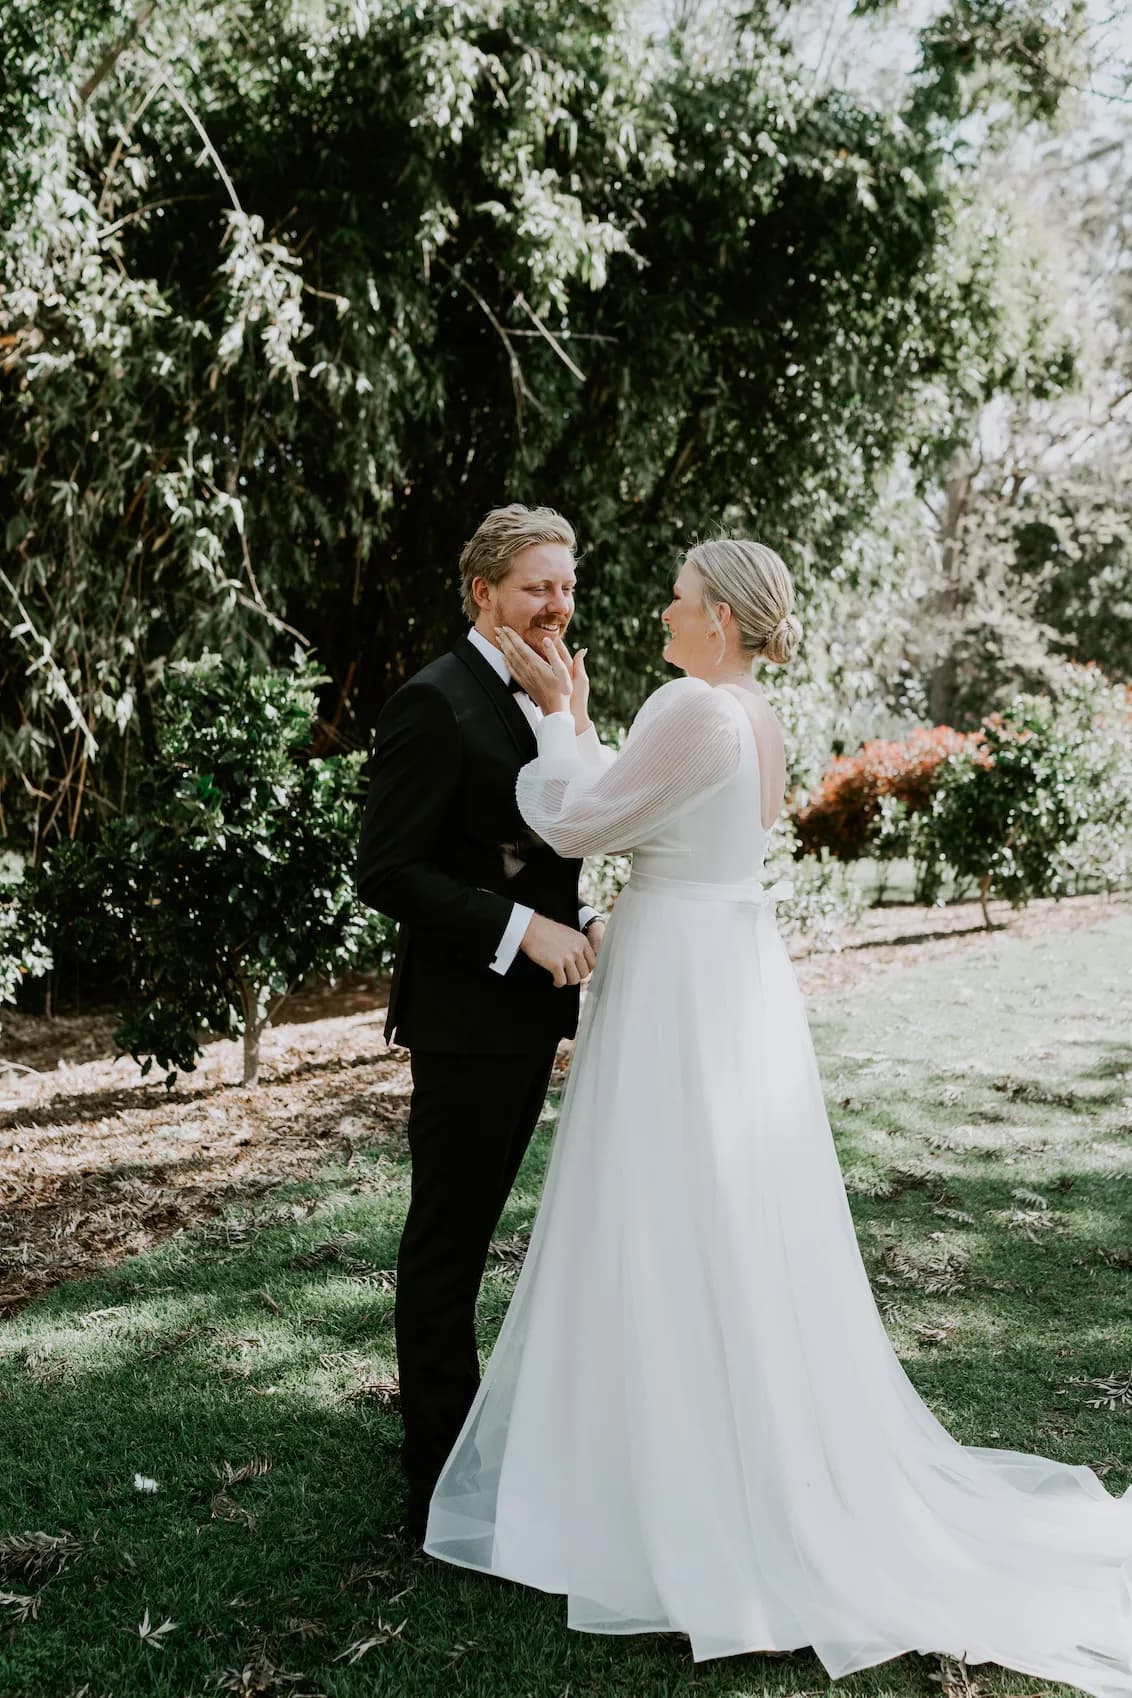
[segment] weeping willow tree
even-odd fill
[[[654,617],[682,544],[724,521],[778,542],[807,593],[853,574],[850,541],[897,451],[928,475],[954,434],[950,402],[972,360],[993,363],[1007,330],[995,280],[1004,233],[963,224],[967,168],[958,138],[979,108],[1053,111],[1075,41],[1071,7],[962,0],[932,16],[901,109],[881,109],[803,80],[777,4],[754,4],[648,36],[614,0],[201,0],[181,6],[23,0],[6,19],[0,281],[0,460],[5,556],[0,582],[0,832],[30,855],[124,808],[149,749],[164,669],[212,649],[267,666],[306,642],[332,680],[322,699],[321,746],[359,747],[387,690],[460,629],[452,572],[458,547],[487,507],[506,498],[553,502],[574,518],[586,550],[579,632],[595,648],[598,695],[612,714],[628,711],[660,664]],[[1038,305],[1025,331],[1038,381],[1064,379]]]

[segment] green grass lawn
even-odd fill
[[[36,1604],[0,1603],[1,1698],[199,1698],[222,1691],[422,1698],[623,1698],[825,1693],[830,1685],[813,1655],[693,1664],[683,1641],[669,1635],[620,1640],[568,1633],[563,1601],[424,1561],[391,1534],[401,1509],[397,1418],[385,1383],[394,1371],[390,1278],[408,1179],[406,1162],[385,1144],[121,1267],[103,1279],[65,1286],[0,1328],[0,1535],[71,1532],[80,1550],[60,1572],[28,1577],[8,1557],[0,1593]],[[892,1337],[919,1390],[958,1438],[1096,1464],[1115,1493],[1132,1474],[1132,1332],[1126,1303],[1132,1220],[1132,920],[1092,930],[996,944],[891,975],[861,993],[821,1002],[813,1023],[860,1240]],[[505,1306],[546,1157],[553,1105],[509,1206],[482,1299],[483,1343],[489,1345]],[[938,1695],[938,1662],[909,1656],[837,1684],[842,1694]],[[1034,1681],[982,1667],[973,1671],[982,1693],[1033,1693]],[[224,1478],[262,1459],[268,1470]]]

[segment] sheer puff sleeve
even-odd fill
[[[667,683],[650,696],[635,719],[621,752],[601,769],[580,757],[570,714],[547,715],[538,726],[538,757],[520,770],[516,788],[519,809],[527,823],[559,854],[570,857],[627,851],[642,844],[692,799],[702,798],[721,786],[735,771],[741,755],[741,735],[733,708],[703,680],[684,678]]]

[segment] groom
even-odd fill
[[[512,505],[490,511],[460,554],[463,607],[472,629],[454,647],[408,680],[389,701],[378,720],[356,880],[361,900],[400,922],[385,1037],[410,1047],[413,1087],[408,1126],[412,1171],[410,1204],[398,1255],[395,1321],[411,1536],[423,1542],[431,1492],[479,1387],[474,1311],[490,1241],[541,1111],[558,1043],[576,1030],[580,983],[593,968],[603,929],[601,918],[578,904],[579,861],[560,858],[529,830],[517,810],[514,787],[519,769],[535,756],[539,709],[514,683],[495,637],[499,626],[510,626],[539,654],[548,635],[562,639],[574,611],[574,529],[554,510]],[[582,707],[578,734],[594,737]]]

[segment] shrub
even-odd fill
[[[381,948],[386,924],[355,900],[353,879],[357,837],[360,754],[312,758],[308,753],[319,678],[309,669],[261,672],[212,656],[170,668],[157,722],[157,752],[141,783],[136,811],[108,822],[93,843],[65,843],[53,851],[39,878],[40,908],[57,931],[69,930],[81,948],[125,973],[131,1005],[115,1039],[143,1068],[191,1069],[200,1050],[200,1031],[244,1035],[244,1084],[258,1079],[260,1038],[276,1003],[308,973],[346,968]]]
[[[816,854],[824,849],[840,860],[852,860],[868,853],[885,859],[909,853],[911,841],[910,823],[914,815],[930,806],[939,768],[951,756],[976,746],[980,733],[960,733],[944,725],[931,729],[917,728],[906,741],[870,741],[853,755],[837,757],[806,801],[792,812],[801,853]]]
[[[1089,764],[1082,756],[1084,742],[1070,738],[1055,721],[1055,709],[1047,697],[1017,696],[1007,716],[993,715],[985,722],[974,745],[949,756],[938,775],[930,810],[922,811],[915,824],[916,857],[936,869],[950,868],[958,878],[973,878],[978,884],[985,922],[990,927],[988,899],[993,893],[1020,907],[1033,897],[1062,893],[1067,887],[1063,857],[1090,815]]]
[[[7,852],[0,856],[0,1005],[14,1003],[21,984],[28,978],[39,976],[52,967],[52,957],[46,941],[42,918],[28,898],[28,888],[24,879],[24,861],[17,855]]]
[[[806,939],[819,949],[839,949],[845,931],[859,922],[868,904],[863,890],[852,882],[846,864],[824,850],[819,855],[806,855],[794,860],[788,850],[789,840],[784,833],[776,833],[776,841],[781,836],[783,841],[772,849],[765,877],[768,885],[780,878],[789,878],[794,886],[793,895],[778,907],[777,916],[781,930],[788,939]]]
[[[1053,727],[1074,751],[1074,763],[1087,796],[1088,816],[1076,838],[1064,845],[1058,861],[1066,883],[1078,892],[1083,886],[1099,886],[1107,892],[1132,884],[1132,686],[1112,682],[1094,665],[1070,665],[1054,708]]]

